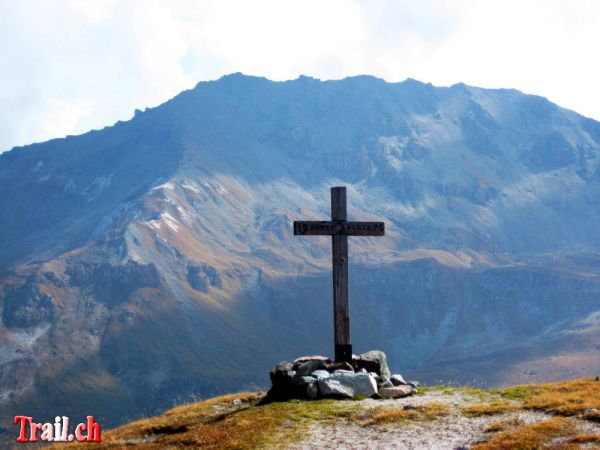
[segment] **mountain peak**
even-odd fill
[[[530,381],[533,372],[551,379],[573,375],[570,361],[587,356],[579,371],[597,369],[593,336],[598,336],[600,244],[600,163],[599,124],[543,100],[514,91],[440,88],[413,80],[393,84],[366,75],[325,82],[304,77],[282,83],[236,73],[199,86],[117,125],[82,135],[19,148],[0,156],[0,210],[7,212],[0,222],[0,297],[3,325],[0,342],[6,353],[0,408],[32,404],[51,410],[87,405],[92,392],[98,412],[117,422],[142,410],[153,411],[193,392],[206,396],[263,383],[271,364],[295,354],[328,354],[331,330],[329,241],[303,239],[292,235],[292,221],[329,218],[329,186],[347,186],[349,220],[385,222],[386,237],[357,239],[351,245],[350,284],[354,344],[357,349],[381,348],[406,371],[425,381],[442,377],[459,383],[478,378],[490,384]],[[55,372],[57,359],[63,362],[66,373]],[[39,392],[62,392],[60,399]]]

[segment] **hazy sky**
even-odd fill
[[[294,79],[303,74],[323,79],[334,79],[357,74],[372,74],[390,81],[401,81],[409,77],[443,86],[460,82],[483,87],[508,87],[547,97],[560,105],[600,120],[600,0],[498,0],[371,0],[270,1],[196,0],[0,0],[0,152],[21,145],[83,132],[132,117],[134,109],[155,106],[201,81],[215,79],[232,72],[260,75],[276,80]]]

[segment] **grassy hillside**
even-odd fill
[[[592,378],[535,385],[524,385],[492,390],[439,386],[422,388],[418,396],[399,400],[380,400],[368,399],[352,401],[323,400],[319,401],[295,401],[259,405],[264,393],[242,393],[224,396],[172,409],[159,416],[137,421],[104,433],[101,445],[71,444],[51,447],[68,449],[81,447],[114,449],[135,446],[154,449],[183,448],[243,449],[250,448],[303,448],[322,447],[327,444],[342,448],[353,446],[360,448],[384,448],[394,445],[410,444],[423,447],[447,444],[449,449],[461,445],[481,450],[512,448],[528,449],[547,448],[559,449],[600,448],[600,380]]]

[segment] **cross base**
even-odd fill
[[[335,362],[346,362],[350,364],[352,363],[352,344],[335,344]]]

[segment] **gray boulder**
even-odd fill
[[[296,373],[293,369],[293,364],[288,362],[281,362],[269,373],[272,386],[270,392],[270,396],[275,399],[286,399],[290,397],[290,387]]]
[[[406,385],[408,384],[400,374],[393,374],[390,378],[390,380],[394,386]]]
[[[291,378],[295,375],[295,371],[293,369],[293,364],[285,361],[279,363],[274,370],[270,372],[270,378],[273,385],[287,384]]]
[[[369,397],[377,393],[377,385],[373,377],[368,374],[360,373],[355,373],[344,371],[336,371],[336,373],[327,378],[321,379],[317,382],[322,396],[329,396],[349,398],[360,397]]]
[[[325,362],[322,360],[310,360],[303,363],[296,367],[296,374],[299,376],[304,376],[309,375],[315,371],[319,370],[323,370],[325,367]]]
[[[354,371],[352,365],[346,362],[333,362],[331,363],[326,363],[325,365],[325,369],[330,372],[333,372],[337,370],[343,370]]]
[[[322,361],[326,364],[332,363],[333,361],[329,358],[325,356],[319,355],[310,355],[308,356],[304,356],[297,358],[293,361],[294,370],[295,370],[301,365],[307,362],[312,361],[318,360]]]
[[[383,379],[381,379],[377,381],[379,390],[380,389],[383,388],[389,388],[394,387],[393,383],[391,381]]]
[[[356,372],[363,368],[370,372],[374,372],[381,376],[384,380],[389,380],[391,375],[387,363],[387,358],[384,352],[377,350],[373,350],[353,357],[352,364]]]
[[[292,372],[293,372],[293,364],[285,361],[282,361],[275,367],[274,372],[278,373],[279,374],[283,374],[287,375]]]
[[[327,378],[331,376],[331,375],[328,371],[324,370],[317,370],[313,372],[312,372],[311,376],[317,379],[317,380]]]
[[[333,375],[349,375],[354,374],[354,371],[340,369],[333,371]]]
[[[313,382],[306,385],[305,391],[307,398],[308,398],[312,400],[317,399],[319,396],[319,387],[317,382]]]
[[[407,385],[400,385],[402,386],[387,387],[383,387],[379,389],[379,395],[384,398],[399,398],[406,397],[412,395],[416,393],[416,389],[411,386]]]
[[[296,376],[291,379],[288,391],[290,396],[296,398],[303,398],[316,399],[318,396],[318,387],[316,378],[309,376]]]
[[[293,385],[299,386],[308,384],[313,383],[317,381],[315,377],[309,376],[294,376],[289,382]]]

